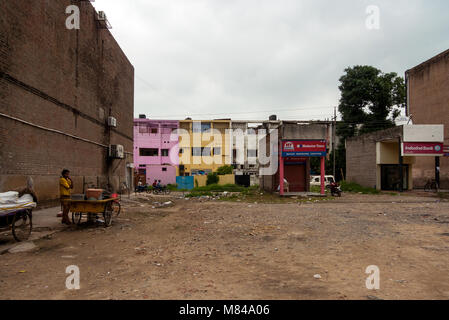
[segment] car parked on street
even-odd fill
[[[310,181],[311,186],[321,186],[321,176],[311,176],[311,183]],[[325,184],[326,186],[331,184],[335,182],[336,182],[334,176],[330,175],[326,175],[325,178]]]

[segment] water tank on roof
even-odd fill
[[[269,117],[269,121],[277,121],[277,115],[272,115]]]
[[[146,115],[144,114],[140,114],[139,117],[139,119],[146,119]]]

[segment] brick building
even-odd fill
[[[420,159],[429,159],[435,163],[435,157],[441,157],[444,138],[444,125],[404,125],[378,131],[355,137],[346,140],[346,162],[347,172],[346,177],[347,181],[356,183],[365,187],[374,188],[378,190],[395,191],[400,190],[401,177],[402,179],[402,190],[411,190],[415,188],[413,177],[414,168]],[[433,179],[435,176],[435,166],[433,172]]]
[[[101,187],[112,186],[115,190],[124,182],[130,183],[132,178],[133,122],[134,68],[104,25],[90,2],[65,0],[51,1],[16,0],[0,1],[0,190],[5,191],[24,186],[27,176],[32,176],[40,202],[58,198],[58,178],[62,169],[67,168],[71,170],[75,185],[75,193],[82,193],[86,186],[93,185]],[[66,28],[66,7],[76,5],[80,10],[80,30]],[[124,145],[124,159],[109,158],[109,145]],[[107,125],[110,115],[118,121],[116,126]]]
[[[406,79],[408,90],[408,101],[407,114],[412,117],[414,124],[422,125],[425,124],[443,124],[445,127],[445,145],[449,146],[449,50],[446,51],[411,69],[406,72]],[[416,187],[423,187],[428,179],[434,179],[435,163],[434,159],[428,158],[419,158],[414,166],[413,173],[414,183]],[[442,189],[449,189],[449,157],[440,158],[440,184]]]

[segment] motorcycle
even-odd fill
[[[341,188],[339,184],[335,182],[334,182],[330,184],[326,187],[330,190],[332,196],[336,196],[340,197],[342,196],[342,192]]]

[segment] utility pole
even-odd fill
[[[334,107],[333,129],[332,132],[332,140],[333,158],[333,175],[336,180],[336,145],[335,147],[336,141],[336,129],[337,111],[337,107]]]

